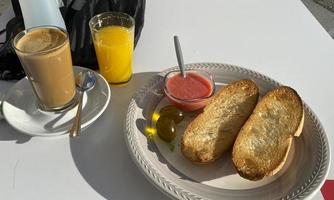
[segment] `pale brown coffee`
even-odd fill
[[[31,83],[40,103],[46,110],[49,110],[61,108],[69,104],[75,95],[75,84],[69,42],[67,35],[61,30],[53,28],[37,28],[27,32],[14,43],[17,54]]]

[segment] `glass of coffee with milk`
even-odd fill
[[[45,111],[60,111],[74,104],[75,100],[76,92],[74,75],[71,56],[69,40],[67,32],[62,28],[51,26],[41,26],[28,29],[21,32],[16,35],[13,41],[13,45],[31,85],[37,99],[38,104],[40,108]]]

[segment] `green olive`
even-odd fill
[[[168,118],[172,119],[175,123],[176,124],[180,123],[184,118],[184,116],[183,112],[176,107],[171,105],[170,105],[163,107],[159,112],[160,116],[168,117]]]
[[[167,142],[171,142],[176,136],[176,132],[175,123],[173,120],[168,118],[169,117],[161,116],[158,120],[156,124],[157,133],[161,139]]]

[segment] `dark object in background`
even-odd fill
[[[327,9],[332,12],[334,12],[334,1],[332,0],[312,0],[315,2]]]
[[[139,38],[141,31],[143,27],[144,22],[145,0],[87,0],[81,9],[77,11],[72,8],[72,6],[77,0],[64,0],[65,8],[61,8],[62,13],[66,24],[67,30],[70,36],[70,41],[72,52],[72,57],[74,65],[77,65],[91,68],[92,69],[97,69],[97,62],[92,40],[88,24],[90,19],[94,16],[100,13],[111,11],[117,11],[127,13],[135,19],[135,46]]]
[[[90,32],[88,23],[91,18],[96,15],[103,12],[114,11],[127,13],[135,19],[135,46],[137,42],[144,24],[145,0],[63,0],[65,6],[60,8],[62,14],[68,31],[70,40],[73,64],[93,69],[97,69],[98,67],[94,48]],[[6,41],[0,48],[0,80],[20,79],[25,76],[24,72],[12,46],[11,42],[15,35],[24,29],[24,25],[21,11],[18,0],[12,0],[13,10],[14,8],[15,17],[8,22],[6,28]],[[80,9],[73,9],[73,5],[79,1],[83,4]]]
[[[15,15],[15,17],[8,22],[5,29],[3,30],[1,34],[7,33],[6,34],[6,40],[0,47],[0,80],[4,80],[19,79],[24,77],[25,75],[20,63],[20,62],[12,46],[11,40],[15,37],[15,35],[21,31],[24,30],[24,27],[22,15],[18,0],[12,0],[12,5]]]

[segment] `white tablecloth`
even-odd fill
[[[175,33],[180,37],[185,63],[204,62],[214,62],[235,64],[263,73],[282,83],[294,87],[303,99],[316,113],[324,126],[331,144],[334,144],[334,111],[333,106],[334,92],[332,81],[334,61],[334,42],[303,4],[297,0],[261,0],[241,1],[216,0],[208,1],[192,0],[176,1],[153,0],[147,2],[144,28],[135,52],[134,75],[130,83],[123,87],[112,87],[111,101],[105,113],[77,139],[71,140],[67,137],[47,138],[29,137],[15,131],[4,120],[0,121],[0,199],[144,199],[168,199],[144,178],[130,158],[123,137],[124,118],[130,98],[154,73],[177,65],[172,37]],[[0,99],[13,83],[0,81]],[[334,178],[334,167],[330,168],[329,178]],[[320,192],[313,199],[322,199]]]

